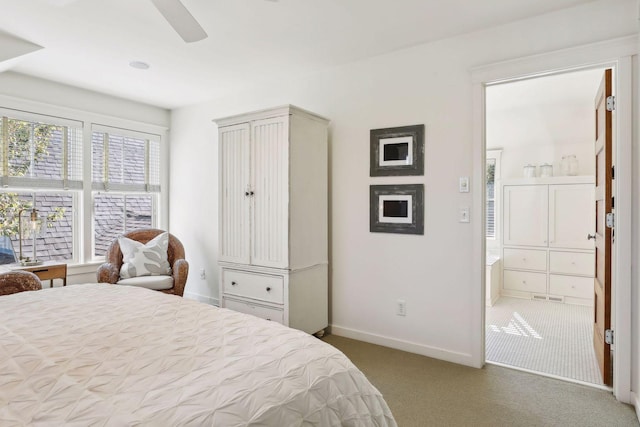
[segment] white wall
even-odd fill
[[[46,104],[57,107],[69,108],[81,112],[85,112],[165,127],[170,123],[170,112],[165,109],[136,102],[79,88],[9,71],[0,73],[0,94],[15,97],[22,100],[29,100]]]
[[[489,30],[419,46],[363,61],[297,80],[277,82],[203,104],[172,111],[171,178],[171,228],[184,241],[192,269],[205,268],[208,276],[205,281],[190,273],[187,294],[217,299],[217,138],[213,118],[290,103],[318,113],[332,120],[330,145],[331,317],[333,332],[462,363],[473,364],[479,319],[472,314],[482,302],[473,299],[472,246],[474,236],[470,225],[457,222],[459,207],[472,205],[472,194],[458,193],[458,176],[472,176],[472,89],[470,69],[476,66],[630,34],[636,31],[636,1],[599,1],[580,7],[509,24]],[[425,173],[423,177],[369,178],[369,129],[421,123],[426,124]],[[425,235],[417,236],[369,233],[368,221],[368,186],[372,184],[411,183],[425,183]],[[407,300],[407,317],[395,316],[395,302],[399,297]]]

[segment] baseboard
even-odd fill
[[[219,299],[209,296],[201,295],[196,293],[190,292],[185,292],[183,296],[185,298],[191,299],[208,304],[219,307]]]
[[[631,400],[635,410],[636,415],[639,421],[640,421],[640,401],[639,397],[636,393],[632,391],[631,394]]]
[[[384,336],[347,328],[332,324],[330,327],[331,334],[391,348],[421,355],[472,367],[478,367],[474,362],[472,355],[443,349]]]

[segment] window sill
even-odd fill
[[[67,264],[67,276],[74,276],[93,273],[97,273],[98,268],[105,262],[103,261],[96,261],[82,264]]]

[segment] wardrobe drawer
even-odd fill
[[[506,248],[504,250],[504,268],[521,269],[546,271],[547,267],[547,252],[540,250],[514,249]]]
[[[282,276],[278,276],[233,270],[223,269],[223,292],[229,295],[233,295],[282,304],[284,300],[284,280]]]
[[[243,313],[252,315],[266,320],[273,321],[284,324],[284,319],[283,310],[278,308],[262,306],[248,301],[232,299],[232,298],[223,297],[223,306],[226,308]]]
[[[546,293],[546,273],[541,273],[518,271],[504,270],[504,287],[505,289],[529,292],[542,293]]]
[[[582,253],[570,252],[550,251],[550,256],[549,260],[551,273],[575,274],[579,275],[594,276],[595,256],[593,253]]]
[[[592,299],[594,292],[594,278],[574,276],[558,275],[551,274],[549,280],[550,294],[579,298]]]

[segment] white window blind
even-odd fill
[[[160,192],[160,136],[98,125],[93,125],[92,130],[92,178],[94,190],[136,192]]]
[[[499,189],[501,170],[501,150],[488,150],[486,156],[486,198],[485,202],[486,210],[485,222],[486,239],[495,239],[498,237],[499,223],[499,206],[500,198]]]
[[[42,116],[16,110],[0,109],[0,180],[3,187],[69,189],[82,189],[82,122],[49,116]]]

